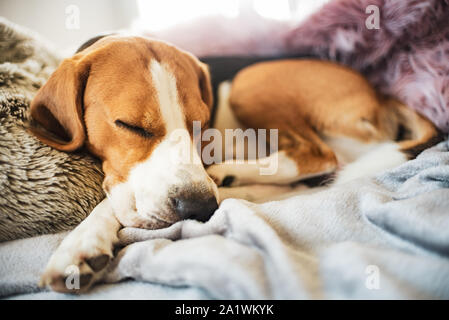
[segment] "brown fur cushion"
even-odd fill
[[[84,153],[67,154],[53,149],[41,143],[26,131],[29,104],[37,90],[57,67],[60,59],[38,36],[13,24],[5,19],[0,18],[0,241],[10,240],[72,229],[105,197],[101,185],[103,177],[99,161]]]

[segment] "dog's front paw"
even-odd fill
[[[86,291],[90,286],[101,278],[112,257],[112,249],[109,244],[97,238],[91,239],[81,238],[77,240],[69,235],[55,252],[52,256],[40,280],[40,286],[43,287],[49,286],[54,291],[66,293],[80,293]]]
[[[236,176],[236,175],[229,173],[226,169],[226,165],[220,164],[210,165],[206,170],[208,174],[214,181],[217,185],[219,187],[234,187],[239,185],[239,182]]]

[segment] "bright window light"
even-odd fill
[[[291,13],[289,4],[289,0],[275,0],[277,1],[269,0],[254,0],[253,5],[256,12],[263,17],[278,20],[289,20],[291,17]]]
[[[292,21],[297,22],[305,18],[316,10],[330,0],[137,0],[139,15],[139,19],[134,22],[134,26],[149,31],[156,31],[172,27],[178,24],[182,24],[204,16],[222,16],[228,18],[236,18],[241,14],[254,13],[267,19],[283,21]]]
[[[310,15],[317,11],[325,4],[331,0],[315,0],[311,1],[305,0],[297,0],[296,3],[296,7],[294,11],[292,13],[292,18],[297,22],[301,21],[308,17]]]
[[[220,15],[231,18],[237,17],[239,13],[239,0],[162,0],[137,0],[139,12],[139,24],[146,29],[155,31],[167,28],[178,24],[187,22],[199,17],[210,15]]]

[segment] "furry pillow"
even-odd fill
[[[90,213],[90,211],[105,197],[101,187],[103,175],[99,161],[82,152],[69,154],[57,151],[43,144],[26,131],[29,104],[35,93],[59,64],[59,57],[36,35],[11,23],[4,18],[0,18],[0,241],[10,240],[72,229]]]
[[[427,117],[445,133],[449,133],[449,0],[333,0],[299,26],[285,35],[285,52],[291,54],[311,54],[326,59],[338,61],[362,72],[382,92],[398,97],[409,106]],[[379,10],[379,29],[368,29],[365,24],[368,16],[366,8],[375,5]]]

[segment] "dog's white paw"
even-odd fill
[[[89,237],[89,234],[82,235],[71,233],[66,238],[52,256],[41,278],[40,285],[42,287],[50,286],[54,291],[69,293],[78,293],[86,291],[91,285],[100,279],[113,255],[112,250],[111,242],[97,237]]]

